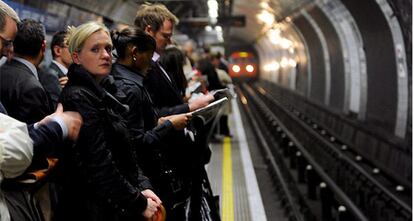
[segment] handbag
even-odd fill
[[[201,185],[194,191],[192,196],[187,199],[184,207],[185,211],[185,221],[220,221],[219,199],[219,195],[213,195],[211,187],[207,176],[204,169],[202,175]]]

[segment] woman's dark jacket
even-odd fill
[[[64,148],[61,153],[60,170],[63,191],[60,193],[57,215],[58,220],[141,220],[141,215],[147,205],[147,200],[140,192],[145,189],[151,188],[149,181],[143,174],[137,163],[137,154],[130,142],[129,134],[120,112],[127,111],[128,108],[121,104],[101,87],[95,81],[90,74],[81,66],[74,64],[70,66],[68,74],[69,80],[61,95],[61,101],[65,111],[78,111],[83,118],[83,122],[77,142],[73,146]]]
[[[182,159],[188,158],[189,153],[184,146],[179,147],[173,146],[170,141],[172,136],[176,133],[171,122],[167,121],[160,125],[156,125],[159,117],[157,112],[154,108],[150,96],[145,88],[143,84],[144,77],[139,73],[135,72],[127,67],[116,63],[113,67],[111,74],[115,80],[116,90],[112,89],[113,95],[123,103],[129,105],[130,111],[124,113],[124,117],[128,122],[128,126],[133,137],[134,145],[138,148],[140,164],[146,174],[150,179],[152,184],[164,203],[167,207],[178,202],[184,192],[189,193],[190,189],[188,181],[190,178],[184,178],[190,173],[183,168],[190,168],[189,163]],[[175,191],[180,192],[177,194],[171,193]],[[172,174],[164,174],[170,172]]]

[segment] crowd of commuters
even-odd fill
[[[104,24],[93,21],[55,33],[50,46],[53,60],[48,68],[39,68],[46,50],[45,29],[40,22],[30,19],[20,20],[15,11],[4,2],[0,1],[0,54],[8,59],[0,68],[0,221],[51,220],[105,220],[112,221],[153,220],[165,217],[169,220],[220,220],[216,199],[213,195],[205,169],[211,154],[208,145],[208,132],[214,125],[193,125],[191,130],[187,129],[193,118],[191,112],[207,105],[215,99],[208,91],[225,88],[231,81],[223,68],[223,64],[218,56],[207,56],[197,61],[172,42],[174,27],[180,21],[162,4],[143,4],[138,9],[133,27],[110,31]],[[227,114],[220,121],[221,135],[230,135],[227,124]],[[36,174],[33,182],[27,183],[27,174]],[[38,171],[47,171],[45,176],[38,176]],[[197,91],[188,89],[197,84]]]

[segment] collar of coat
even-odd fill
[[[96,95],[98,99],[105,103],[114,109],[119,113],[128,112],[129,110],[129,106],[125,105],[120,102],[103,88],[116,91],[116,86],[115,86],[113,78],[110,76],[105,77],[101,82],[102,85],[106,85],[104,87],[98,84],[89,72],[84,68],[81,65],[73,64],[69,68],[68,75],[69,81],[68,79],[67,87],[73,86],[84,87]]]
[[[116,63],[113,65],[112,74],[116,80],[118,78],[123,78],[131,81],[137,84],[142,87],[143,87],[144,76],[140,73],[135,71],[128,67],[118,63]]]
[[[76,64],[72,64],[69,68],[68,73],[67,75],[69,79],[67,85],[68,86],[79,86],[88,88],[90,90],[101,99],[105,96],[105,92],[103,88],[100,86],[92,76],[92,74],[86,70],[83,66]]]

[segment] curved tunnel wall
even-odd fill
[[[296,27],[300,30],[304,38],[307,43],[309,51],[310,69],[311,70],[310,77],[310,98],[315,101],[319,103],[323,104],[325,99],[325,68],[323,51],[321,43],[315,31],[312,27],[308,20],[303,17],[304,16],[300,16],[293,21],[293,22]]]
[[[293,15],[291,21],[287,22],[286,34],[290,35],[290,39],[306,47],[306,53],[301,55],[296,53],[297,66],[290,72],[284,69],[276,71],[276,76],[271,77],[274,82],[286,88],[290,84],[290,89],[294,90],[314,101],[323,105],[332,110],[348,115],[348,109],[366,126],[403,138],[409,112],[407,107],[408,87],[412,83],[405,83],[410,77],[402,79],[400,71],[402,63],[406,69],[405,60],[398,57],[395,52],[399,50],[398,41],[398,33],[402,30],[395,30],[388,15],[383,6],[386,2],[371,0],[362,1],[352,0],[332,0],[324,3],[318,3],[313,6]],[[326,10],[335,9],[335,7],[343,11],[343,15],[337,16],[327,16]],[[275,55],[283,57],[283,52],[278,52],[278,48],[274,47],[270,50],[276,50]],[[295,76],[294,85],[292,88],[292,76]],[[293,37],[292,32],[296,32],[297,39]],[[346,34],[344,37],[337,34]],[[359,95],[356,99],[354,95]],[[404,60],[403,64],[400,60]]]
[[[282,22],[281,29],[283,36],[294,42],[297,65],[289,70],[295,72],[295,87],[288,87],[285,77],[286,74],[292,76],[284,66],[273,72],[268,79],[279,86],[297,92],[304,97],[301,103],[307,105],[318,106],[320,112],[311,116],[317,119],[323,113],[331,112],[346,122],[351,122],[357,133],[346,131],[341,125],[343,136],[349,136],[352,143],[367,158],[378,161],[378,163],[404,179],[411,180],[412,168],[412,150],[410,129],[411,125],[407,117],[411,116],[408,109],[410,95],[407,89],[411,86],[410,73],[406,72],[407,66],[401,29],[392,16],[392,12],[385,1],[367,0],[362,2],[355,0],[331,0],[325,3],[318,3],[299,12],[286,21]],[[272,50],[267,54],[267,62],[274,60],[279,61],[286,53],[278,46],[272,45],[272,40],[264,38],[259,41],[262,45],[261,50]],[[301,108],[301,104],[297,104],[297,108]]]
[[[332,24],[322,11],[318,7],[314,7],[308,12],[318,24],[325,37],[327,44],[329,55],[331,79],[330,84],[329,105],[332,108],[341,111],[344,105],[344,81],[345,83],[344,75],[344,71],[343,54],[341,44],[338,36]]]
[[[297,27],[293,23],[288,27],[287,32],[290,38],[296,42],[296,47],[295,51],[296,55],[297,65],[295,68],[296,76],[294,89],[303,96],[308,96],[308,90],[310,78],[310,66],[308,58],[309,56],[309,50],[303,35],[299,32]]]
[[[306,8],[286,19],[275,27],[280,29],[284,37],[294,42],[296,66],[292,68],[281,67],[269,73],[269,80],[281,87],[297,92],[303,96],[303,100],[295,105],[300,109],[302,104],[318,107],[319,111],[311,117],[324,122],[327,118],[317,119],[325,112],[339,117],[344,122],[351,122],[354,132],[349,133],[342,125],[338,127],[343,136],[348,136],[352,143],[367,158],[378,161],[379,164],[407,180],[411,180],[412,149],[410,141],[411,131],[409,103],[411,97],[408,90],[411,85],[411,73],[406,72],[407,67],[404,42],[400,26],[386,0],[330,0],[328,1],[319,1],[311,7]],[[286,51],[277,46],[282,39],[273,42],[270,34],[258,42],[263,46],[258,50],[271,50],[271,53],[267,53],[266,62],[278,61],[286,55]],[[296,78],[294,87],[289,87],[286,75]]]
[[[374,1],[347,0],[343,2],[354,17],[360,30],[362,35],[367,62],[367,73],[368,77],[367,94],[367,111],[366,115],[368,123],[378,126],[390,132],[394,131],[398,97],[397,96],[397,78],[395,59],[392,36],[385,19],[377,3]]]

